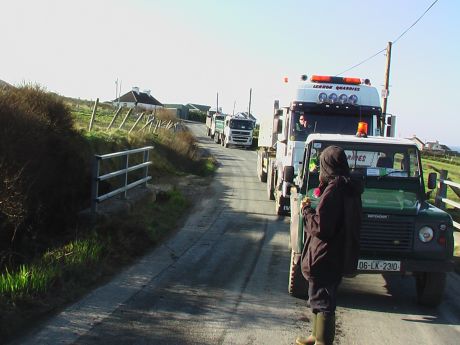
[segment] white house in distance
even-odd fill
[[[114,106],[119,106],[131,108],[137,107],[142,108],[146,110],[153,110],[157,108],[163,108],[163,104],[153,97],[150,90],[145,90],[141,92],[138,87],[133,87],[132,90],[123,95],[112,102]]]
[[[425,143],[415,135],[414,134],[411,138],[407,138],[410,140],[414,142],[417,146],[420,151],[424,151],[423,150],[425,147]]]

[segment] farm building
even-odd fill
[[[150,90],[145,90],[141,92],[138,87],[133,87],[132,90],[123,95],[112,102],[114,105],[119,106],[131,108],[137,107],[142,108],[146,110],[153,110],[156,108],[163,108],[163,104],[156,99],[152,96]]]

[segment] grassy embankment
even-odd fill
[[[451,163],[440,161],[433,157],[426,157],[422,159],[422,164],[424,169],[424,173],[425,183],[426,184],[428,175],[430,172],[442,170],[448,170],[448,179],[456,183],[460,183],[460,160],[458,158]],[[450,205],[446,204],[446,210],[457,223],[460,223],[460,210]],[[460,198],[448,185],[447,192],[447,199],[451,200],[455,202],[460,203]],[[455,252],[456,256],[460,256],[460,244],[456,242]],[[436,191],[435,189],[431,195],[430,202],[434,204],[434,200]]]
[[[105,130],[116,110],[106,105],[99,106],[93,132],[87,131],[92,106],[91,102],[60,98],[35,87],[24,87],[17,89],[0,89],[0,135],[2,147],[0,162],[1,169],[0,234],[0,337],[4,340],[26,326],[32,320],[73,300],[152,247],[177,225],[177,221],[189,206],[189,202],[175,189],[161,202],[144,202],[132,214],[112,218],[92,227],[78,226],[76,214],[89,205],[90,166],[92,153],[103,154],[153,144],[155,148],[150,157],[153,163],[151,170],[154,180],[163,176],[188,174],[207,175],[214,170],[213,161],[198,154],[193,137],[186,131],[177,132],[158,130],[155,134],[134,130],[129,136],[126,129],[130,130],[136,119],[135,114],[128,119],[123,129]],[[155,115],[169,121],[176,121],[169,113],[161,112]],[[115,125],[117,129],[127,111],[123,111]]]

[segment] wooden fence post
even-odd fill
[[[445,203],[440,199],[448,197],[447,196],[447,185],[442,182],[447,179],[448,171],[446,170],[440,170],[439,175],[438,187],[435,200],[435,206],[442,209],[445,209]]]
[[[127,113],[125,117],[119,127],[119,129],[122,129],[123,126],[127,120],[129,116],[133,110],[133,108],[130,108]]]
[[[148,122],[146,122],[146,123],[142,128],[138,130],[138,132],[143,131],[147,126],[152,125],[150,124],[154,121],[153,117],[152,119],[148,120]]]
[[[94,121],[96,112],[97,111],[97,107],[99,102],[99,98],[97,98],[93,107],[92,115],[90,121],[89,127],[89,131],[91,131],[93,126]]]
[[[131,133],[133,130],[137,125],[143,117],[144,116],[144,112],[143,114],[142,112],[132,127],[129,131],[128,133]]]
[[[121,111],[122,107],[120,106],[117,110],[112,120],[107,128],[108,131],[111,128],[115,121]]]

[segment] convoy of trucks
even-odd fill
[[[360,258],[357,269],[358,273],[385,273],[412,274],[415,278],[418,303],[429,306],[436,306],[441,302],[446,281],[446,272],[453,270],[453,224],[450,215],[428,203],[423,176],[420,154],[415,144],[409,140],[392,138],[394,134],[395,118],[382,113],[378,93],[368,80],[314,75],[309,79],[304,75],[294,98],[288,106],[280,108],[275,101],[274,116],[260,122],[257,157],[257,174],[260,181],[267,183],[267,198],[275,200],[275,213],[279,215],[290,215],[290,248],[291,254],[288,290],[291,295],[304,298],[308,295],[308,283],[301,274],[300,263],[305,237],[300,206],[301,200],[308,195],[315,209],[318,201],[313,192],[319,183],[318,159],[323,149],[330,145],[337,145],[345,150],[353,178],[360,179],[364,185],[362,226],[360,238]],[[436,172],[428,176],[428,190],[436,187]]]

